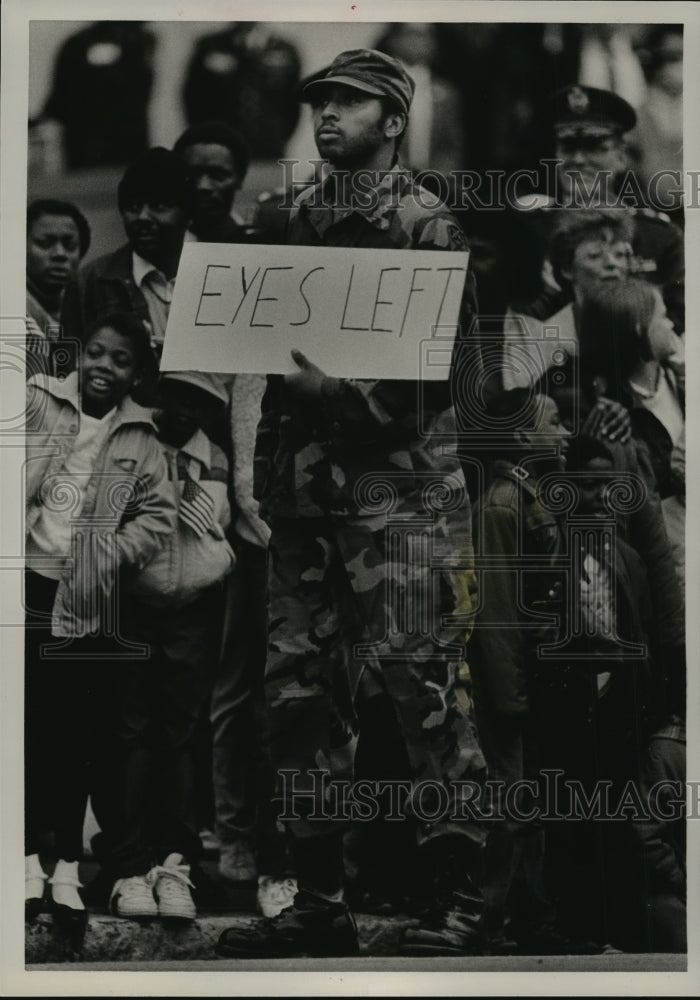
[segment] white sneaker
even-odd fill
[[[194,886],[190,879],[190,866],[182,863],[182,856],[178,854],[170,854],[162,865],[154,867],[148,875],[152,882],[159,915],[163,918],[193,921],[196,917],[197,913],[195,904],[190,891]]]
[[[116,881],[111,894],[109,908],[114,915],[125,918],[150,918],[158,916],[158,908],[153,892],[153,883],[148,875],[143,875],[123,878]]]
[[[297,892],[297,881],[292,878],[277,878],[270,876],[260,876],[258,880],[257,899],[258,906],[264,917],[271,918],[275,916],[284,909],[292,905],[293,899]]]

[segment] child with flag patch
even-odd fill
[[[125,812],[103,828],[103,846],[115,882],[110,901],[111,912],[124,917],[193,920],[197,911],[191,893],[190,868],[201,849],[192,814],[193,782],[191,751],[192,736],[218,660],[223,614],[223,581],[236,561],[225,535],[231,516],[227,494],[228,460],[204,431],[228,402],[228,391],[222,377],[196,372],[162,374],[160,385],[160,407],[153,415],[178,513],[177,526],[158,555],[136,577],[124,621],[130,639],[149,644],[148,662],[135,664],[125,705],[126,742],[122,741],[121,767],[116,763],[123,789],[120,808]]]

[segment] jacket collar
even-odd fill
[[[79,382],[79,375],[77,369],[68,375],[63,381],[51,376],[36,375],[28,380],[28,385],[36,386],[44,390],[55,399],[72,406],[76,413],[80,413]],[[111,431],[126,424],[148,424],[155,432],[157,429],[150,410],[137,404],[130,396],[125,396],[117,407]]]
[[[35,319],[40,317],[44,326],[59,324],[60,315],[60,298],[58,304],[58,313],[52,313],[49,309],[40,295],[38,290],[33,284],[29,278],[27,278],[26,287],[26,295],[28,308]]]
[[[411,174],[397,162],[390,169],[382,174],[377,185],[367,192],[363,190],[352,193],[352,204],[339,210],[334,210],[336,179],[336,175],[332,173],[323,181],[300,194],[299,213],[306,217],[320,235],[337,222],[355,213],[380,230],[385,231],[390,227],[390,215],[397,209],[399,200],[412,182]]]
[[[197,461],[208,470],[211,470],[212,460],[210,440],[202,430],[198,429],[192,436],[179,450],[182,453],[188,457]]]
[[[132,250],[128,242],[112,253],[105,256],[99,259],[98,273],[102,278],[133,281],[132,258]]]
[[[221,223],[206,234],[206,239],[203,240],[190,230],[186,230],[185,242],[206,242],[223,243],[232,242],[236,243],[244,240],[249,230],[242,216],[233,210],[231,215],[225,217]]]

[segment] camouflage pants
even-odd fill
[[[282,781],[277,794],[287,816],[299,814],[293,825],[295,836],[309,836],[329,830],[327,820],[308,816],[310,795],[300,803],[297,792],[318,788],[319,771],[333,781],[352,781],[358,732],[355,704],[370,675],[375,690],[381,689],[391,700],[410,763],[411,793],[419,782],[424,790],[439,784],[445,790],[437,798],[446,805],[433,821],[420,821],[426,810],[414,814],[420,841],[448,832],[464,833],[480,842],[484,831],[454,815],[455,781],[482,781],[486,766],[478,743],[470,700],[458,677],[475,602],[468,511],[429,521],[416,515],[389,526],[385,518],[356,518],[276,520],[272,525],[269,568],[269,641],[266,674],[266,693],[270,718],[272,756],[278,779],[282,771],[296,772],[294,781]]]

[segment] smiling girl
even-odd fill
[[[38,857],[43,835],[52,830],[58,859],[51,883],[49,906],[56,919],[81,939],[87,918],[79,893],[78,863],[82,853],[82,831],[88,792],[88,770],[101,714],[113,697],[109,659],[114,660],[119,634],[116,597],[118,576],[127,569],[143,567],[163,543],[175,524],[175,510],[167,480],[167,471],[149,411],[135,404],[129,394],[149,365],[150,348],[145,328],[129,314],[113,313],[97,321],[88,335],[80,368],[64,379],[37,376],[29,380],[27,410],[25,622],[26,627],[25,844],[26,907],[29,917],[41,910],[45,876]]]

